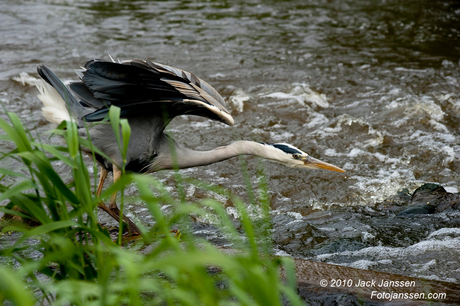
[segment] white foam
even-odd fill
[[[244,102],[246,102],[250,100],[251,96],[246,93],[245,91],[240,88],[236,89],[232,94],[229,99],[229,104],[233,109],[239,113],[243,112],[244,106]]]
[[[274,254],[275,256],[284,257],[290,257],[290,254],[286,252],[283,250],[281,250],[277,248],[274,249]]]
[[[320,113],[313,113],[309,121],[303,125],[309,128],[313,128],[319,126],[327,124],[329,121],[330,120],[326,118],[326,116]]]
[[[433,232],[426,238],[429,239],[435,238],[437,239],[441,236],[460,236],[460,228],[443,228],[441,229]]]
[[[22,72],[18,75],[20,76],[14,76],[12,79],[15,81],[20,83],[24,86],[36,86],[36,85],[41,83],[41,79],[39,79],[29,75],[29,74],[25,72]]]
[[[323,152],[324,155],[329,156],[339,156],[342,154],[337,153],[337,151],[335,149],[329,148],[327,149]]]
[[[364,242],[375,239],[376,237],[376,236],[368,232],[362,232],[361,235],[362,239]]]
[[[222,73],[217,73],[215,74],[210,75],[210,78],[221,79],[228,77],[224,74]]]
[[[458,193],[459,191],[459,189],[457,187],[453,186],[444,186],[445,190],[450,193]],[[454,183],[457,184],[457,182]]]
[[[328,254],[324,254],[317,256],[318,259],[325,260],[333,258],[337,256],[358,257],[370,257],[376,260],[387,260],[394,259],[409,258],[420,255],[423,255],[427,253],[440,252],[444,252],[450,250],[456,253],[459,253],[460,247],[460,237],[452,239],[444,240],[433,239],[427,240],[405,247],[395,247],[375,246],[369,247],[354,251],[347,251]]]
[[[397,67],[396,66],[395,71],[410,72],[418,72],[425,73],[431,71],[428,69],[414,69],[401,67]]]
[[[270,132],[270,138],[277,142],[283,142],[287,141],[294,136],[296,136],[292,133],[288,132],[284,132],[280,134],[277,134],[273,132]]]
[[[366,270],[373,266],[377,265],[377,263],[373,261],[365,260],[359,260],[357,261],[349,264],[345,264],[345,265],[353,268],[362,269],[366,269]]]
[[[437,265],[437,263],[436,259],[434,259],[430,261],[420,266],[422,267],[413,270],[420,273],[421,272],[425,272],[429,270]]]
[[[289,212],[285,213],[289,216],[290,216],[296,219],[296,220],[300,220],[304,218],[303,217],[300,213],[294,212]]]
[[[365,154],[366,153],[362,150],[358,148],[353,148],[347,156],[350,157],[357,157],[357,156]]]
[[[280,100],[294,101],[302,105],[306,105],[307,103],[315,107],[317,106],[325,108],[329,107],[328,99],[325,94],[317,92],[311,88],[308,84],[302,83],[294,83],[292,88],[287,92],[282,92],[280,91],[276,92],[272,92],[268,94],[262,94],[261,97],[266,98],[270,98]]]

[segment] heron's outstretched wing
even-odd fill
[[[162,112],[170,118],[184,114],[198,115],[233,125],[233,119],[224,106],[224,101],[214,88],[191,73],[179,69],[145,60],[134,60],[118,63],[100,60],[92,60],[86,63],[80,76],[82,83],[74,83],[70,89],[80,99],[81,103],[96,109],[92,114],[86,115],[84,119],[88,121],[98,121],[104,119],[111,104],[120,107],[122,116],[134,116],[151,111]]]

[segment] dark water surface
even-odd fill
[[[460,4],[456,1],[272,1],[194,2],[110,1],[3,0],[0,5],[0,96],[8,110],[17,112],[29,128],[40,133],[53,127],[41,117],[41,107],[34,87],[15,81],[22,72],[36,77],[36,66],[44,63],[64,79],[75,79],[73,70],[93,58],[108,58],[108,54],[118,59],[147,58],[192,72],[212,84],[223,96],[237,123],[232,127],[198,117],[177,118],[170,126],[170,131],[178,141],[196,149],[208,149],[239,139],[291,143],[314,156],[347,169],[346,174],[292,169],[269,162],[264,163],[270,187],[274,233],[278,253],[349,266],[460,283],[460,211],[451,209],[432,215],[397,216],[409,200],[383,202],[403,188],[410,194],[423,183],[438,183],[451,193],[458,193],[460,188]],[[186,175],[224,186],[245,197],[246,191],[239,159],[234,159],[214,165],[182,171]],[[147,218],[142,202],[128,206],[129,214],[147,223],[153,221]],[[211,228],[212,216],[199,221],[200,234],[218,240]],[[258,158],[247,158],[250,171],[255,183]],[[207,196],[189,186],[186,193],[191,200]],[[173,179],[171,173],[163,172],[156,175],[167,183]]]

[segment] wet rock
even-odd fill
[[[404,188],[400,190],[395,195],[391,196],[384,200],[383,204],[386,205],[395,205],[399,206],[406,205],[411,201],[411,197],[412,197],[408,189]]]
[[[285,215],[278,215],[273,218],[274,223],[278,224],[282,224],[281,228],[278,227],[276,231],[273,232],[273,241],[283,250],[289,253],[293,253],[306,255],[317,246],[329,238],[327,234],[315,227],[305,220],[301,220]]]
[[[379,215],[383,216],[389,213],[397,213],[401,212],[402,207],[406,207],[410,204],[412,196],[411,192],[406,188],[402,188],[404,189],[399,190],[396,194],[388,197],[381,203],[376,208],[377,212],[373,215]],[[367,214],[371,215],[368,210],[366,212]]]
[[[435,184],[431,183],[427,183],[416,189],[412,195],[410,203],[410,207],[398,214],[400,215],[429,214],[438,213],[450,208],[455,209],[460,209],[460,194],[455,194],[447,192],[442,186]]]
[[[425,205],[421,205],[413,207],[408,208],[399,214],[400,215],[422,214],[431,214],[435,212],[435,207],[429,205],[423,204]]]

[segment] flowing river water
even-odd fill
[[[424,183],[437,183],[454,196],[460,192],[460,5],[457,1],[330,0],[292,1],[119,1],[3,0],[0,5],[0,97],[9,111],[16,112],[30,129],[41,133],[53,127],[42,118],[36,89],[18,81],[21,72],[37,78],[36,65],[45,64],[64,79],[76,79],[73,70],[92,58],[149,59],[193,72],[216,88],[223,95],[236,122],[234,128],[199,117],[177,117],[168,128],[177,141],[192,148],[205,150],[241,139],[290,143],[315,157],[342,167],[347,173],[293,169],[270,162],[263,162],[269,184],[274,241],[277,253],[318,261],[456,283],[460,283],[460,213],[458,206],[428,214],[399,214],[411,204],[410,195]],[[185,175],[223,186],[245,198],[246,191],[240,159],[236,158],[222,163],[181,171]],[[217,242],[221,239],[212,227],[212,220],[198,220],[197,233]],[[154,222],[147,217],[142,202],[127,206],[129,215],[146,223]],[[255,185],[259,158],[247,158],[249,171]],[[194,200],[207,195],[190,186],[186,191],[188,198]],[[169,171],[155,174],[167,184],[174,178]],[[102,222],[111,222],[102,215]]]

